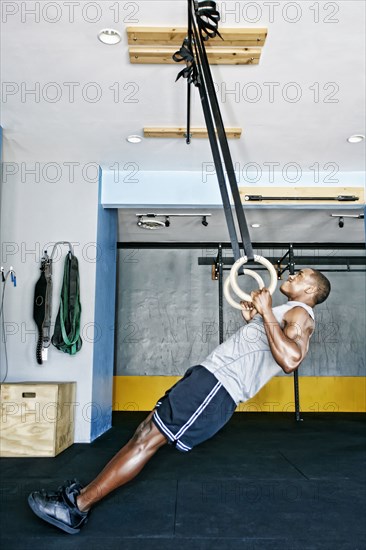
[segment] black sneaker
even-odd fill
[[[77,508],[76,497],[80,494],[82,487],[79,482],[75,480],[67,482],[55,492],[37,491],[30,494],[28,498],[28,502],[32,510],[38,517],[70,534],[75,534],[79,532],[81,527],[87,522],[88,512],[82,512]]]

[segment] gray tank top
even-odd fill
[[[261,316],[257,314],[249,323],[242,327],[227,340],[216,348],[201,364],[212,373],[222,384],[236,403],[244,402],[252,397],[274,376],[283,371],[273,358]],[[304,307],[314,321],[313,309],[304,303],[296,301],[289,301],[285,304],[273,308],[273,313],[279,325],[284,328],[283,316],[291,309],[297,306]]]

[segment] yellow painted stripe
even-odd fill
[[[366,377],[299,377],[301,411],[306,412],[366,412]],[[113,410],[120,411],[148,411],[152,409],[157,401],[180,377],[164,376],[115,376],[114,380],[113,399]],[[272,378],[266,386],[253,398],[245,403],[241,403],[237,408],[237,412],[287,412],[294,411],[293,376]]]

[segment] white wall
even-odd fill
[[[13,266],[17,275],[17,288],[7,282],[4,311],[6,325],[1,344],[1,380],[5,376],[4,339],[6,339],[9,369],[6,381],[77,381],[75,442],[90,442],[90,429],[93,364],[93,329],[95,298],[95,271],[98,189],[98,175],[95,167],[83,174],[80,166],[75,172],[75,177],[71,178],[69,168],[61,163],[44,171],[42,165],[36,168],[36,175],[26,172],[25,166],[12,164],[4,166],[2,188],[1,237],[2,245],[1,264],[6,270]],[[81,327],[83,342],[82,350],[72,358],[51,346],[49,352],[49,360],[42,365],[38,365],[35,358],[36,342],[36,326],[33,320],[33,308],[34,288],[40,274],[39,267],[44,248],[51,254],[53,243],[61,240],[72,241],[79,262],[81,303],[82,307]],[[53,267],[54,276],[53,305],[53,323],[57,314],[66,248],[62,246],[62,256],[59,248]],[[31,167],[32,163],[27,163],[27,168]]]
[[[133,170],[129,171],[119,171],[103,170],[102,203],[104,207],[113,207],[161,206],[178,207],[182,208],[195,206],[222,207],[222,201],[213,162],[207,162],[200,172],[146,171]],[[319,187],[319,183],[314,182],[314,172],[286,173],[286,181],[282,172],[272,172],[268,170],[259,174],[253,173],[250,178],[248,173],[245,179],[242,172],[237,171],[236,176],[239,187],[279,186],[284,187],[302,186],[309,187]],[[336,176],[336,182],[328,181],[329,173],[320,172],[317,177],[320,182],[322,188],[331,187],[365,187],[365,172],[339,172]]]

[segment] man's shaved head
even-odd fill
[[[326,300],[329,294],[331,289],[331,285],[329,281],[320,271],[314,269],[310,269],[312,270],[311,276],[318,289],[315,295],[316,305],[320,304]]]

